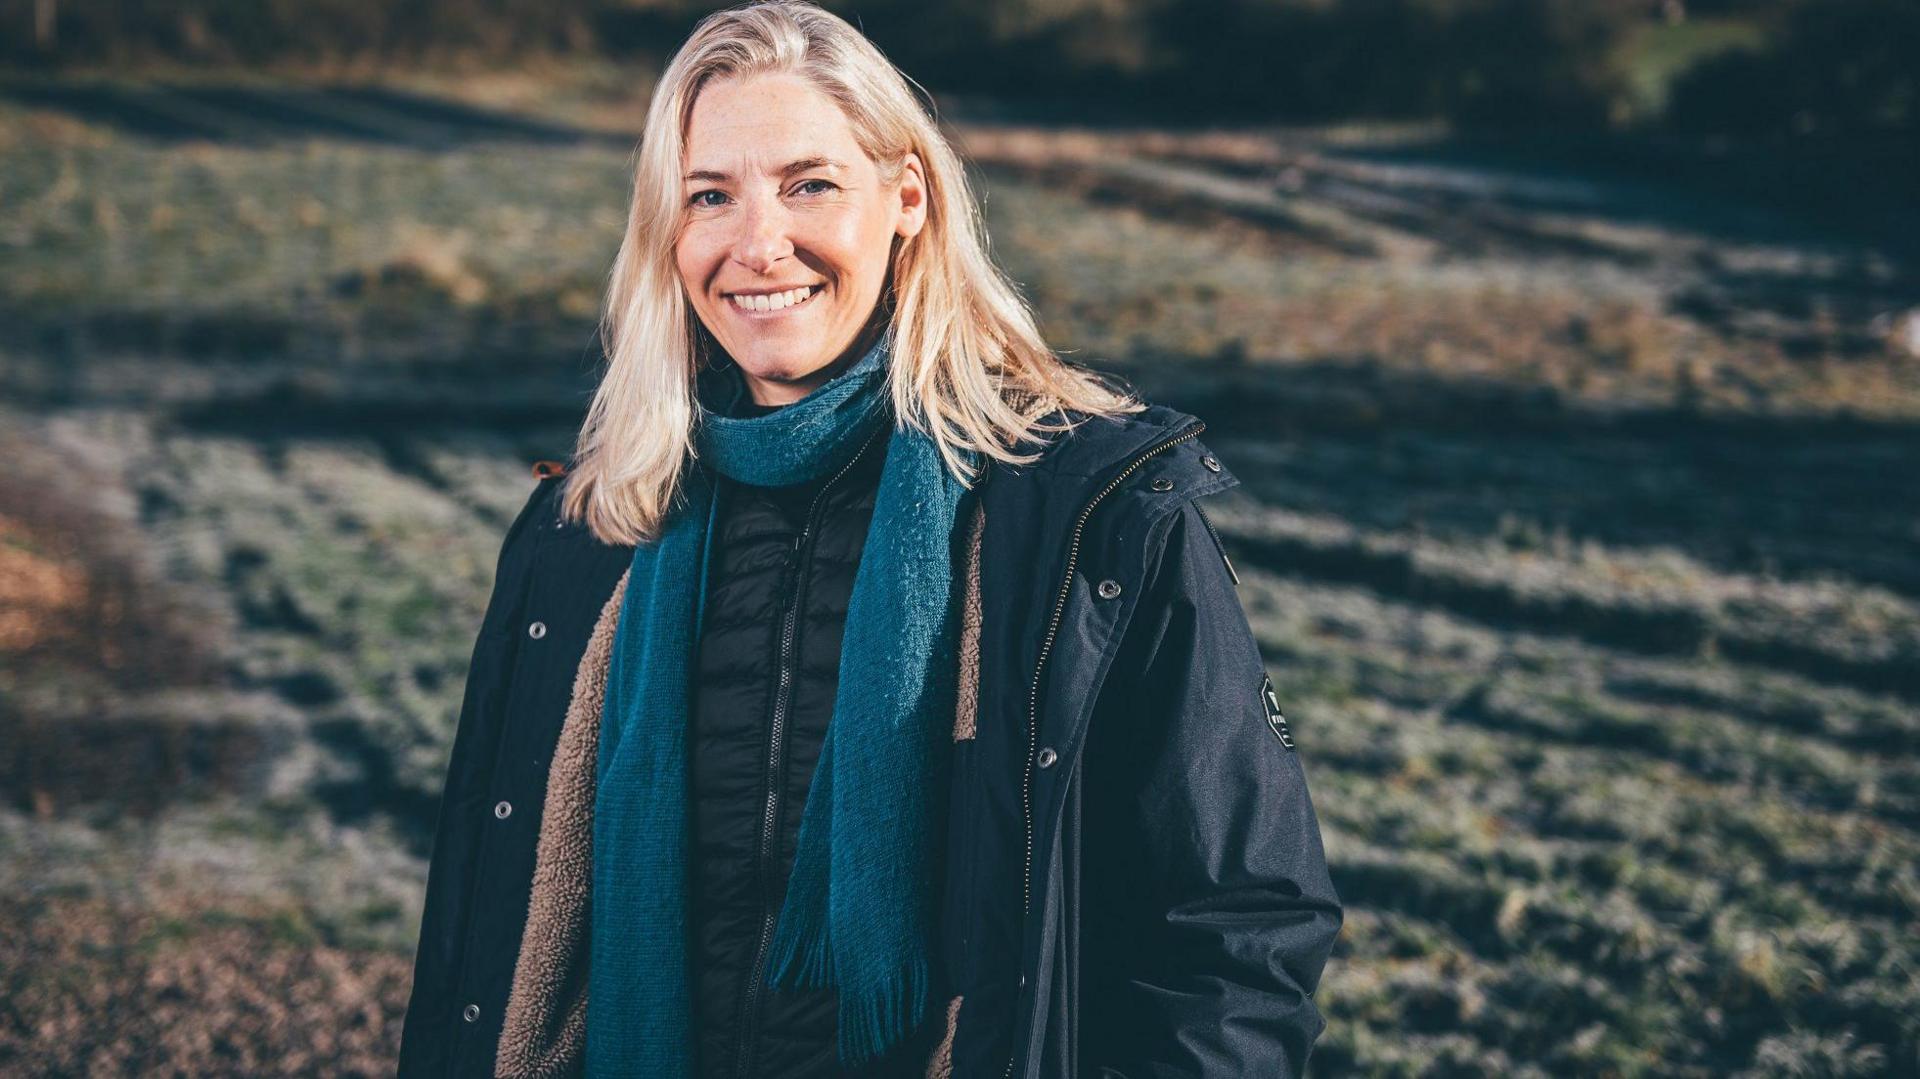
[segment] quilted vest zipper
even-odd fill
[[[742,1026],[735,1072],[743,1079],[750,1075],[757,1032],[757,1004],[763,981],[763,968],[782,904],[773,887],[773,847],[781,797],[780,766],[785,755],[785,728],[794,674],[793,667],[797,625],[817,514],[824,495],[857,464],[886,428],[884,424],[811,498],[801,530],[795,537],[783,567],[780,603],[783,614],[776,690],[770,722],[763,821],[758,849],[764,907],[762,928],[745,987],[741,1017]]]
[[[1022,885],[1023,939],[1025,922],[1031,911],[1031,885],[1033,854],[1033,821],[1031,790],[1038,735],[1038,704],[1042,678],[1056,638],[1070,591],[1085,527],[1092,513],[1104,499],[1149,459],[1181,443],[1196,437],[1205,430],[1206,424],[1201,421],[1135,457],[1081,508],[1071,533],[1066,568],[1058,590],[1031,684],[1027,724],[1029,736],[1022,778],[1022,800],[1024,835],[1024,859]],[[1014,1060],[1019,1054],[1019,1030],[1016,1016],[1015,1043],[1007,1061],[1005,1075],[1011,1076]],[[1024,966],[1024,938],[1021,959]]]

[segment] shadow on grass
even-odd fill
[[[1337,158],[1476,173],[1504,170],[1574,186],[1584,194],[1585,209],[1602,211],[1612,220],[1708,234],[1723,240],[1773,242],[1843,239],[1879,247],[1903,261],[1910,276],[1920,256],[1920,203],[1912,195],[1920,180],[1920,146],[1894,137],[1817,140],[1734,140],[1664,135],[1579,133],[1557,136],[1537,133],[1528,135],[1462,135],[1390,145],[1333,149]],[[1555,198],[1535,204],[1540,209],[1576,208]]]

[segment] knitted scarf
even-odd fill
[[[926,1009],[933,912],[933,871],[954,703],[952,542],[965,487],[947,471],[931,437],[894,423],[846,618],[834,709],[801,819],[796,855],[768,958],[769,986],[838,987],[840,1060],[850,1068],[880,1055],[920,1023]],[[596,763],[586,1055],[589,1074],[682,1077],[692,1072],[686,903],[688,686],[694,647],[699,640],[715,502],[713,487],[698,469],[689,469],[686,504],[670,515],[659,540],[635,549],[615,637]],[[696,452],[718,472],[743,483],[766,486],[819,480],[845,466],[879,425],[893,421],[886,388],[891,327],[858,362],[799,401],[760,417],[735,418],[699,405]]]

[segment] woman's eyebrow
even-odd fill
[[[798,173],[818,169],[843,171],[847,169],[847,165],[827,157],[815,156],[795,160],[785,165],[779,170],[782,178],[787,178]],[[721,171],[702,169],[686,173],[685,180],[691,182],[728,182],[733,179],[732,175]]]

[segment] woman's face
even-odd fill
[[[832,101],[796,75],[771,75],[721,80],[704,86],[691,111],[685,147],[686,222],[675,244],[675,261],[683,284],[701,322],[740,367],[755,402],[782,405],[799,399],[858,359],[887,275],[894,237],[913,237],[925,218],[924,178],[918,156],[909,153],[897,184],[883,188],[877,166],[860,148],[845,117]]]

